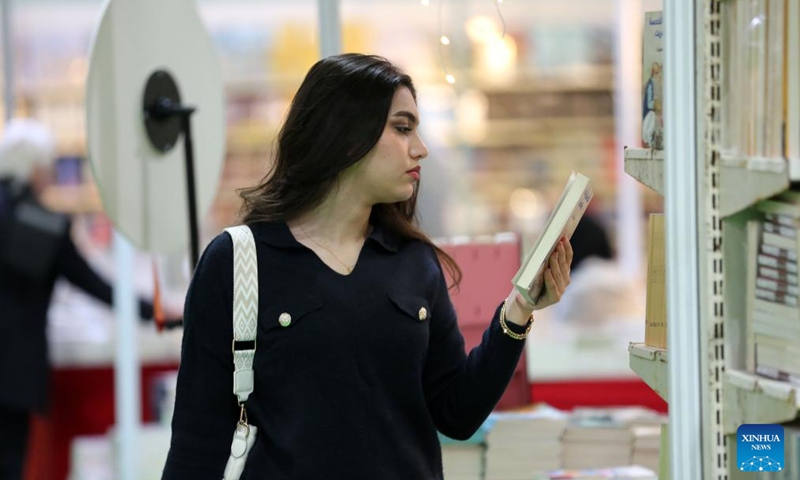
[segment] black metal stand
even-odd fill
[[[190,233],[190,249],[192,270],[196,267],[199,260],[199,233],[197,216],[193,148],[190,117],[196,111],[194,107],[182,105],[177,85],[170,74],[163,70],[158,70],[149,77],[145,89],[143,111],[144,124],[151,143],[156,149],[162,152],[172,150],[182,132],[184,136],[184,145],[186,176],[188,213]]]

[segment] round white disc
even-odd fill
[[[221,70],[211,41],[199,17],[193,0],[116,0],[107,2],[92,45],[86,95],[87,117],[87,138],[89,158],[105,211],[117,229],[141,250],[166,253],[188,248],[189,236],[183,134],[170,152],[162,153],[150,144],[143,121],[143,95],[147,79],[156,70],[168,70],[177,84],[183,104],[197,108],[191,119],[194,159],[197,218],[201,222],[216,193],[225,150],[225,132],[224,93]]]

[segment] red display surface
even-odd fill
[[[570,410],[576,407],[595,407],[628,406],[633,405],[647,407],[659,412],[666,413],[669,405],[644,382],[638,379],[597,379],[575,380],[562,381],[534,382],[530,387],[530,398],[532,402],[544,402],[556,408]]]
[[[62,368],[54,370],[52,378],[51,408],[46,416],[33,418],[33,421],[25,480],[65,480],[69,475],[70,444],[76,436],[105,434],[115,422],[114,381],[114,371],[110,366],[93,368]],[[177,370],[177,364],[145,365],[141,369],[142,399],[142,422],[154,421],[154,413],[150,408],[153,382],[161,373]]]

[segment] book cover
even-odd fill
[[[663,150],[663,66],[664,62],[663,45],[663,37],[664,33],[663,16],[661,11],[645,12],[645,17],[643,33],[642,58],[642,139],[644,147]]]
[[[545,290],[544,273],[549,258],[560,238],[564,237],[570,239],[576,227],[586,210],[593,196],[589,178],[573,171],[542,232],[535,244],[528,252],[520,268],[512,281],[515,287],[529,303],[535,303],[540,299]]]

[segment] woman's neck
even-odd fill
[[[359,202],[340,191],[338,195],[331,195],[316,208],[289,222],[289,226],[293,231],[297,229],[305,236],[309,236],[318,241],[323,241],[329,245],[344,245],[363,242],[369,232],[369,220],[371,212],[371,206]]]

